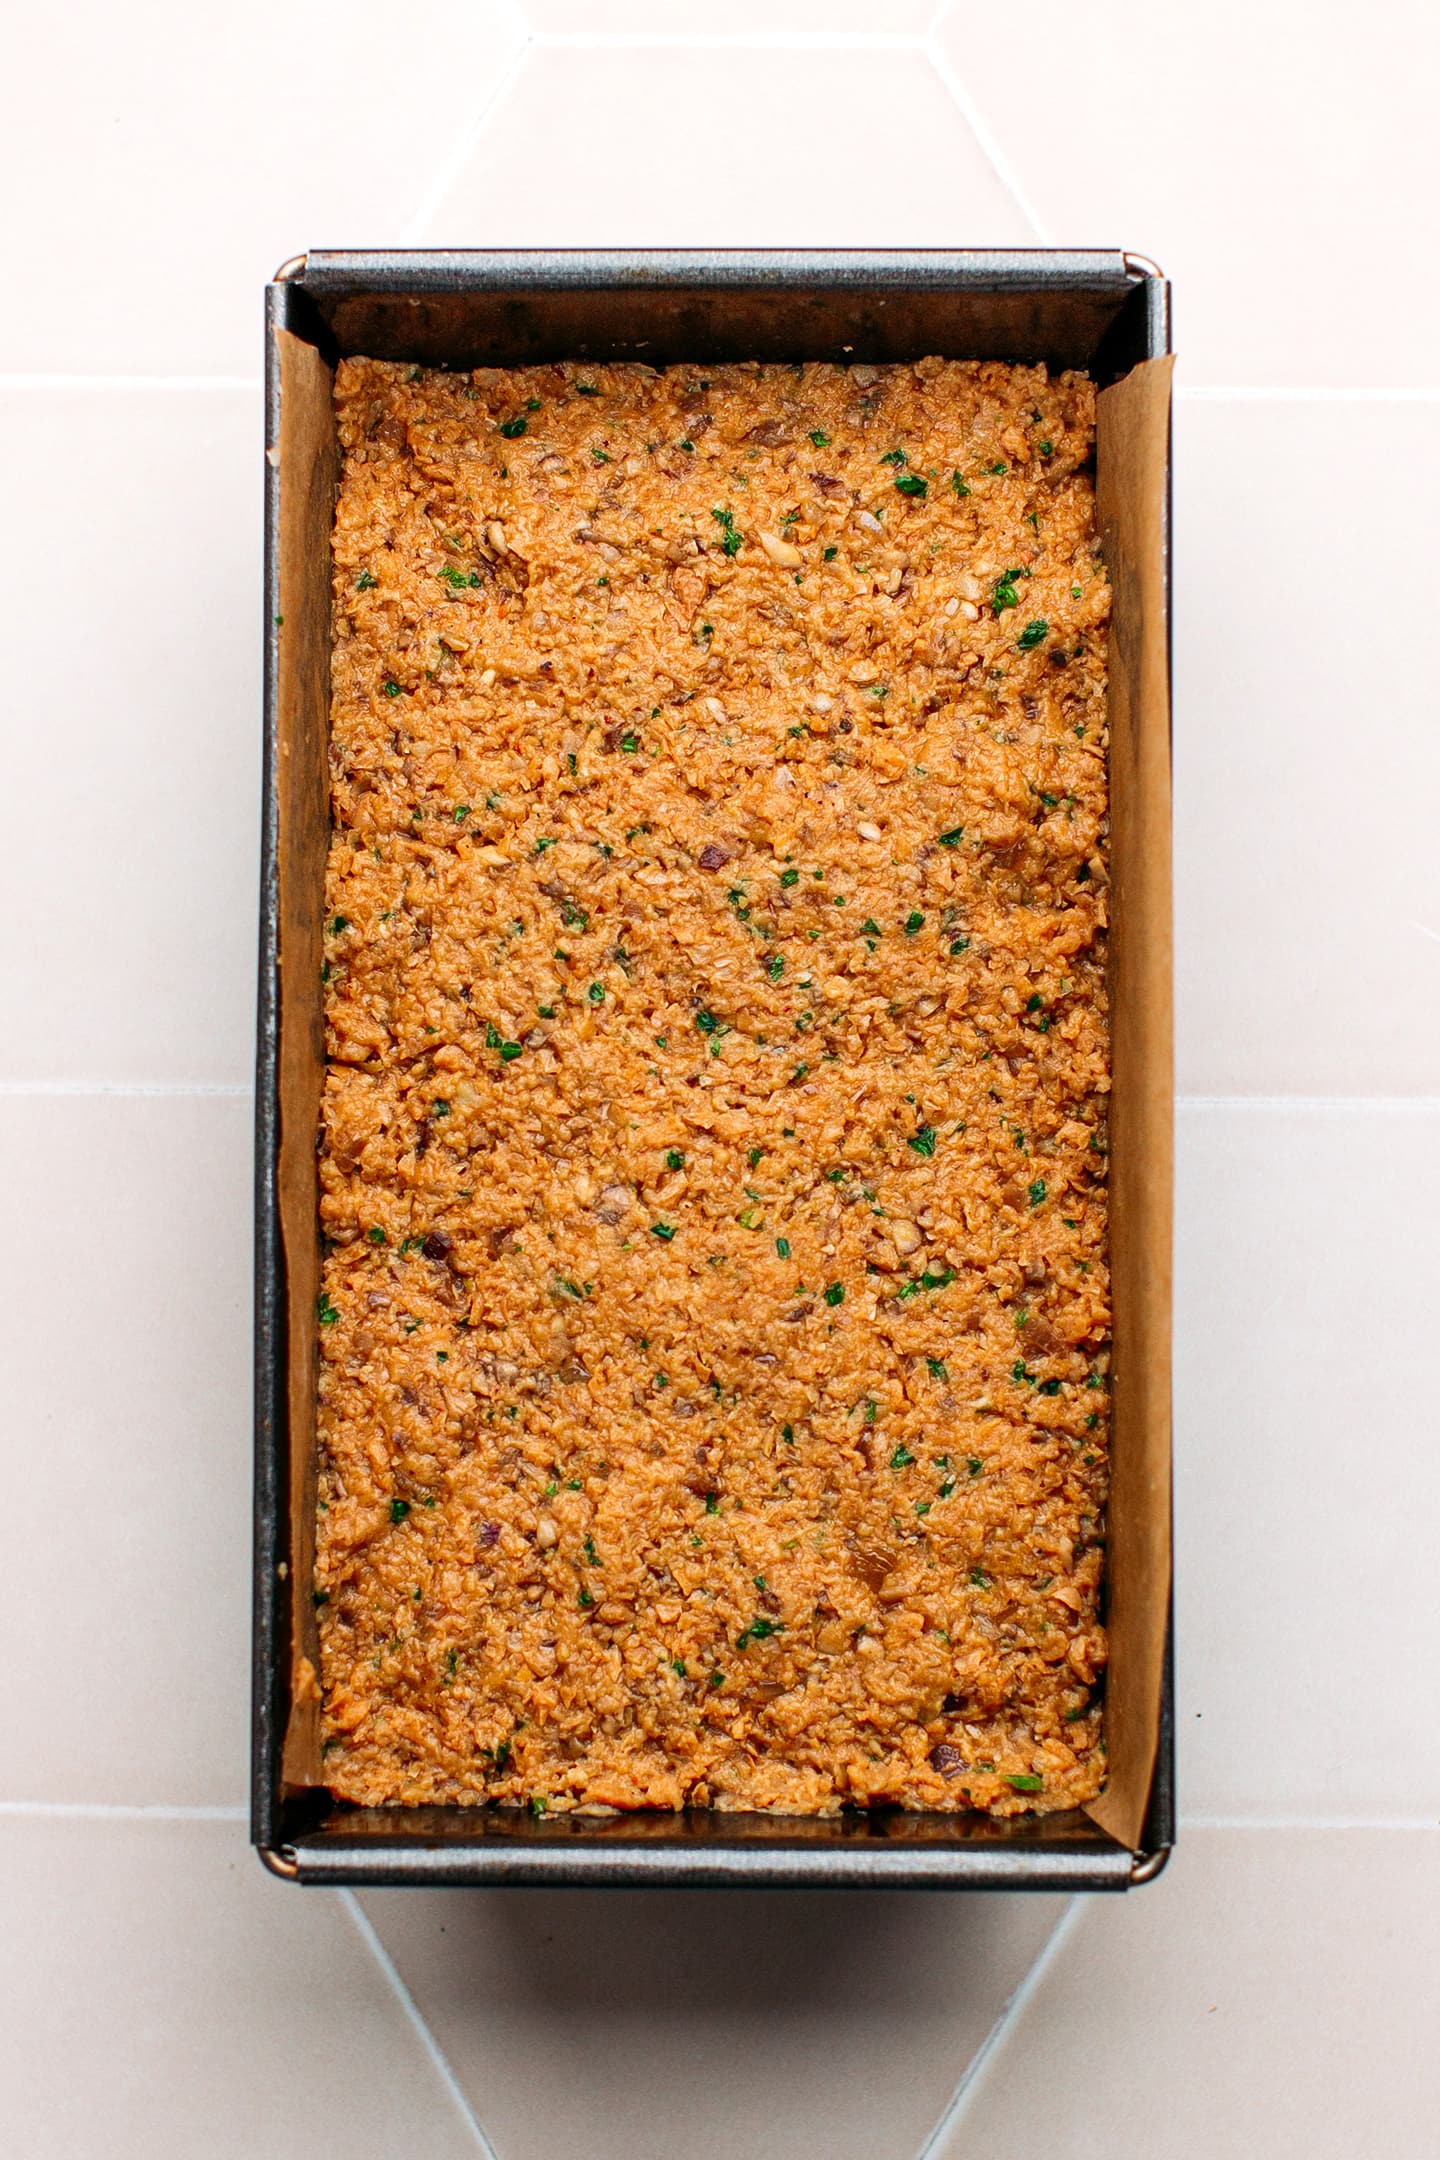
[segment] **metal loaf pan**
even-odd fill
[[[1169,617],[1169,293],[1153,264],[1115,252],[313,253],[285,265],[267,291],[264,789],[256,1113],[255,1501],[252,1837],[267,1867],[299,1882],[1122,1889],[1158,1874],[1174,1838],[1169,1432],[1171,1136]],[[930,353],[1087,367],[1102,387],[1097,469],[1100,523],[1114,592],[1111,675],[1113,1097],[1111,1171],[1115,1320],[1113,1484],[1109,1526],[1108,1790],[1091,1811],[1007,1819],[884,1811],[813,1820],[706,1812],[535,1820],[515,1810],[358,1809],[334,1802],[319,1781],[310,1578],[313,1553],[317,1131],[323,1059],[319,953],[328,811],[329,538],[337,468],[329,371],[347,353],[473,367],[566,358],[683,361],[916,358]]]

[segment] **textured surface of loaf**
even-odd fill
[[[1103,1784],[1101,1590],[1107,1442],[1105,577],[1093,529],[1094,390],[1085,378],[986,364],[442,372],[350,359],[335,386],[344,467],[334,535],[333,841],[328,870],[318,1560],[326,1782],[357,1801],[830,1810],[848,1804],[1015,1811],[1081,1804]]]

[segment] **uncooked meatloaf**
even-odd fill
[[[1094,386],[1082,375],[929,358],[912,365],[543,366],[461,373],[352,358],[335,379],[342,472],[333,539],[332,836],[326,898],[318,1560],[324,1780],[351,1801],[599,1810],[693,1806],[813,1813],[879,1805],[1006,1814],[1084,1804],[1103,1785],[1101,1592],[1107,1464],[1106,578],[1094,529]]]

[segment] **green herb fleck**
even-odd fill
[[[775,1242],[775,1248],[777,1255],[783,1259],[789,1259],[791,1255],[791,1246],[789,1240],[783,1237],[778,1237]]]
[[[903,926],[905,935],[913,936],[924,926],[925,916],[921,911],[915,910],[908,916]]]
[[[1042,1179],[1037,1179],[1030,1184],[1028,1192],[1029,1203],[1032,1208],[1040,1205],[1046,1197],[1047,1191],[1046,1181]]]
[[[664,1242],[670,1242],[676,1236],[676,1226],[659,1223],[655,1223],[650,1226],[651,1233]]]
[[[356,581],[356,589],[361,592],[378,588],[378,580],[367,570],[362,570]]]
[[[317,1300],[317,1320],[322,1327],[332,1325],[340,1319],[340,1313],[330,1300],[328,1293],[322,1291]]]
[[[411,1512],[411,1503],[399,1497],[391,1499],[389,1506],[389,1513],[391,1524],[397,1525],[403,1522]]]
[[[1018,649],[1022,651],[1032,650],[1044,641],[1048,633],[1048,623],[1042,619],[1034,619],[1027,623],[1018,641]]]
[[[817,429],[809,432],[809,439],[816,448],[823,448],[829,446],[832,438],[822,430]]]
[[[1005,1781],[1015,1790],[1021,1792],[1037,1792],[1043,1789],[1043,1780],[1040,1775],[1028,1774],[1007,1775]]]
[[[506,439],[517,439],[525,435],[527,431],[527,420],[522,416],[517,416],[500,425],[499,433]]]
[[[899,473],[894,482],[896,490],[905,496],[918,499],[924,498],[928,492],[928,481],[922,476],[915,473]]]
[[[891,1457],[889,1467],[893,1470],[897,1470],[912,1466],[917,1458],[905,1447],[901,1445],[896,1448]]]
[[[597,1005],[604,1002],[605,996],[605,990],[603,984],[597,981],[591,983],[588,988],[587,995],[590,1002]]]
[[[721,525],[723,534],[721,544],[723,553],[731,558],[738,554],[743,543],[743,536],[735,527],[733,513],[727,508],[723,509],[717,508],[712,510],[712,518]]]

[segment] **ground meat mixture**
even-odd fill
[[[912,365],[548,366],[467,373],[344,360],[334,392],[344,466],[334,530],[333,833],[327,884],[318,1565],[325,1782],[355,1802],[526,1804],[537,1811],[704,1805],[811,1813],[882,1804],[1003,1814],[1083,1804],[1103,1785],[1101,1591],[1107,1454],[1106,581],[1093,526],[1094,386],[1082,375],[928,359]]]

